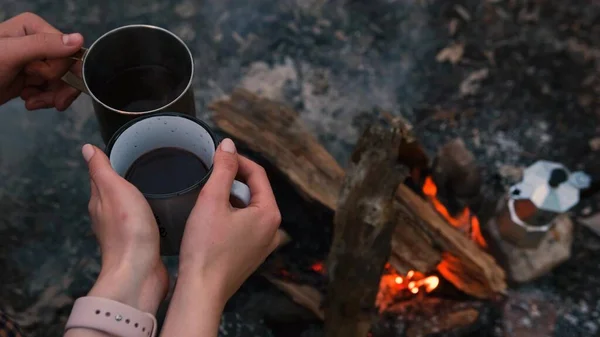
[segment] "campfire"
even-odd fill
[[[264,276],[297,303],[313,312],[316,317],[325,321],[325,335],[329,337],[358,337],[383,335],[416,337],[433,335],[442,332],[455,336],[476,326],[489,307],[501,301],[508,288],[507,279],[520,282],[538,277],[566,259],[564,247],[570,247],[572,224],[566,215],[557,218],[554,232],[542,239],[538,249],[524,249],[505,241],[496,228],[496,214],[506,203],[507,191],[484,185],[474,156],[460,139],[441,145],[432,161],[417,142],[409,124],[399,118],[383,115],[383,122],[369,127],[358,141],[348,169],[344,170],[307,130],[291,109],[243,90],[236,90],[228,99],[216,102],[211,106],[216,124],[240,144],[259,154],[288,179],[290,184],[312,205],[335,213],[332,223],[323,223],[318,226],[333,226],[333,239],[328,256],[306,267],[327,289],[300,282],[286,268],[264,272]],[[388,317],[403,324],[386,324]],[[379,319],[373,319],[372,312],[379,312]]]
[[[462,232],[470,236],[473,241],[483,248],[487,248],[487,244],[481,232],[479,220],[476,215],[472,213],[468,207],[464,207],[457,215],[451,215],[447,209],[437,197],[437,187],[432,178],[429,175],[425,180],[423,187],[423,193],[428,199],[431,204],[435,209],[448,223],[457,228]]]
[[[440,280],[438,276],[434,275],[427,276],[419,271],[411,270],[407,273],[403,275],[394,270],[390,263],[386,263],[384,274],[382,275],[377,296],[376,305],[381,313],[393,303],[400,301],[411,295],[416,295],[420,293],[431,293],[439,286]],[[437,187],[431,176],[427,176],[424,181],[421,192],[431,205],[449,224],[458,229],[476,243],[483,249],[487,248],[487,244],[481,232],[479,221],[476,215],[466,206],[453,215],[449,212],[447,208],[437,197]],[[318,270],[323,270],[323,265],[318,263]]]

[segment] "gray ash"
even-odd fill
[[[270,329],[261,321],[250,320],[237,313],[227,313],[227,312],[222,315],[219,327],[218,334],[219,337],[274,337],[274,336]]]

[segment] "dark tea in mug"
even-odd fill
[[[126,172],[124,177],[135,186],[144,194],[168,194],[182,191],[197,183],[205,177],[209,170],[205,163],[196,155],[184,149],[173,147],[166,147],[157,149],[147,152],[134,161],[130,168]]]
[[[109,106],[118,110],[133,112],[143,112],[158,109],[168,104],[176,99],[185,89],[186,82],[182,82],[174,72],[163,66],[157,65],[141,65],[123,70],[107,80],[106,85],[100,88],[96,94],[97,98]]]

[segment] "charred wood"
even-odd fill
[[[352,157],[338,201],[334,222],[334,240],[326,263],[329,280],[325,309],[325,337],[364,337],[369,332],[374,312],[375,300],[384,266],[390,256],[391,238],[397,219],[394,203],[395,190],[408,174],[406,167],[397,165],[398,149],[405,140],[403,136],[404,130],[400,129],[371,126],[365,132],[358,142]]]

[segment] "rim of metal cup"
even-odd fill
[[[110,154],[116,142],[123,133],[131,126],[145,119],[149,118],[172,117],[177,117],[187,119],[199,125],[207,131],[214,143],[215,152],[219,144],[219,141],[215,134],[207,124],[199,119],[181,113],[169,112],[160,112],[141,116],[130,121],[121,126],[113,135],[107,144],[105,152],[110,162]],[[153,199],[166,199],[182,195],[194,190],[205,183],[212,174],[214,163],[208,168],[208,170],[204,177],[192,185],[182,190],[174,192],[162,194],[154,194],[142,193],[146,198]]]
[[[190,50],[184,41],[174,33],[164,28],[156,26],[143,24],[134,24],[130,25],[122,26],[111,30],[105,33],[93,42],[91,46],[89,47],[82,63],[82,78],[86,89],[93,100],[99,103],[104,107],[115,112],[127,115],[142,115],[157,112],[167,108],[180,99],[188,91],[192,84],[195,70],[195,68],[193,56]],[[164,32],[176,39],[185,49],[187,52],[191,62],[191,72],[189,81],[184,89],[177,97],[167,104],[156,109],[139,112],[134,112],[116,109],[106,104],[97,98],[88,86],[85,74],[85,70],[87,57],[93,50],[97,43],[106,37],[122,30],[130,29],[132,28],[145,28],[157,30]]]

